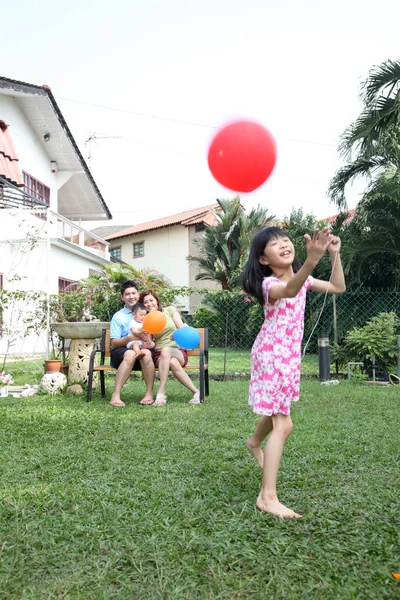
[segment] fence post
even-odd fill
[[[329,342],[329,335],[325,333],[318,334],[319,368],[319,377],[320,381],[328,381],[330,378],[330,365]]]
[[[398,335],[397,340],[398,346],[398,350],[397,367],[397,377],[399,377],[400,379],[400,335]]]

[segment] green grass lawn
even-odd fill
[[[88,405],[81,397],[40,395],[0,406],[1,473],[0,516],[0,599],[127,599],[132,600],[258,599],[380,600],[400,597],[400,582],[393,579],[390,571],[400,571],[399,506],[400,390],[345,382],[336,387],[324,387],[313,381],[303,381],[301,401],[291,410],[295,428],[286,446],[279,479],[280,499],[305,515],[301,521],[283,521],[256,511],[254,503],[260,487],[261,472],[243,445],[257,421],[247,405],[248,381],[211,382],[211,396],[203,406],[188,406],[189,394],[175,382],[168,382],[169,404],[161,408],[142,407],[137,404],[144,390],[143,381],[133,381],[122,390],[127,409],[113,409],[95,393],[95,400]]]
[[[229,375],[235,374],[246,374],[250,373],[250,349],[228,349],[227,356],[225,373]],[[224,348],[210,348],[209,355],[210,373],[216,374],[220,374],[224,373]],[[302,373],[306,375],[318,375],[318,355],[306,355],[302,362]],[[198,358],[192,357],[188,360],[194,364],[198,362]]]

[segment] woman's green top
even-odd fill
[[[163,330],[157,334],[153,334],[154,339],[155,343],[155,349],[159,350],[165,347],[179,348],[179,345],[173,340],[171,340],[171,334],[177,329],[174,322],[172,318],[177,309],[173,306],[168,306],[162,310],[166,317],[166,324]]]

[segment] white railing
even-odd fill
[[[56,236],[59,238],[104,258],[109,259],[109,243],[92,233],[84,229],[79,225],[67,219],[61,215],[50,210],[50,221],[57,224],[57,231]]]

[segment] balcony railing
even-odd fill
[[[56,237],[108,260],[109,258],[109,243],[59,214],[49,210],[46,204],[24,190],[17,187],[0,177],[0,209],[16,210],[26,210],[33,215],[42,220],[45,220],[47,212],[49,212],[50,232],[50,237]]]
[[[57,237],[97,255],[107,259],[109,258],[109,250],[108,252],[109,243],[92,233],[84,229],[80,226],[57,213],[50,211],[50,220],[53,224],[57,222]]]

